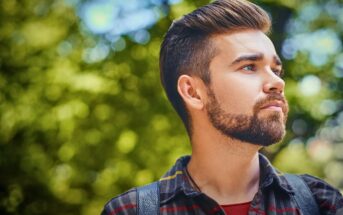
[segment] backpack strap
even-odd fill
[[[158,182],[153,182],[153,183],[143,186],[137,188],[137,215],[159,215],[160,211],[159,187],[159,186]]]
[[[318,206],[315,200],[311,191],[308,186],[300,176],[291,174],[286,174],[284,175],[290,186],[293,188],[294,192],[294,198],[303,215],[320,215]]]

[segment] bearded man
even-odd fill
[[[182,120],[188,132],[192,148],[192,155],[180,158],[176,163],[158,182],[154,183],[156,190],[144,189],[154,197],[142,194],[134,188],[114,198],[106,204],[102,214],[236,214],[240,215],[267,214],[306,214],[310,215],[319,214],[333,215],[343,207],[343,199],[339,191],[323,181],[310,175],[287,176],[277,171],[259,151],[263,147],[279,142],[284,136],[288,110],[288,105],[284,95],[285,82],[282,78],[283,72],[282,63],[276,52],[273,44],[267,35],[270,29],[271,21],[266,12],[255,4],[242,0],[217,0],[194,11],[173,22],[165,36],[160,53],[160,72],[162,84],[170,101]],[[152,206],[141,202],[150,201],[158,205]]]

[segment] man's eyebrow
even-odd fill
[[[231,64],[232,65],[234,65],[239,63],[243,61],[259,61],[263,59],[264,57],[264,55],[262,53],[259,53],[255,54],[243,55],[235,59]],[[280,56],[275,55],[273,58],[274,61],[276,65],[281,66],[282,66],[282,62],[279,57]]]
[[[265,56],[261,53],[259,53],[255,54],[243,55],[235,59],[231,64],[231,66],[239,63],[243,61],[258,61],[263,59],[264,57]]]

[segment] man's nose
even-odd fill
[[[284,80],[272,71],[270,70],[269,70],[265,72],[267,73],[266,74],[263,89],[264,92],[269,94],[270,93],[275,93],[282,94],[284,91],[285,84]]]

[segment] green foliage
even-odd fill
[[[207,2],[205,1],[184,1],[170,8],[170,14],[163,18],[150,29],[151,40],[145,45],[134,44],[128,37],[124,37],[115,43],[108,56],[103,60],[88,62],[89,50],[104,42],[102,38],[88,31],[76,13],[78,5],[68,4],[74,1],[30,0],[16,0],[0,2],[0,171],[0,214],[99,214],[105,202],[115,195],[135,186],[147,183],[160,177],[179,156],[190,153],[190,145],[181,121],[172,109],[165,96],[159,82],[158,55],[162,37],[172,20]],[[325,111],[326,105],[315,105],[330,100],[342,102],[342,80],[331,72],[337,62],[332,60],[321,66],[312,65],[308,57],[309,53],[300,50],[296,57],[285,62],[287,72],[286,81],[288,85],[287,92],[292,110],[288,124],[289,131],[284,144],[268,148],[266,153],[280,169],[295,172],[309,172],[329,179],[337,185],[342,186],[342,143],[342,114],[339,104],[333,112]],[[299,90],[299,82],[308,74],[319,75],[322,85],[319,94],[304,97]],[[305,32],[311,32],[324,26],[333,29],[342,39],[342,32],[331,18],[324,13],[308,23],[310,27]],[[259,1],[272,11],[287,7],[287,13],[302,14],[291,1]],[[341,139],[333,140],[326,129],[335,127]],[[275,32],[272,36],[280,47],[284,37]],[[340,53],[332,53],[329,59],[335,59]],[[289,148],[287,142],[302,145]],[[320,142],[319,137],[328,137]],[[306,147],[301,144],[309,142]],[[292,38],[292,32],[287,35]]]

